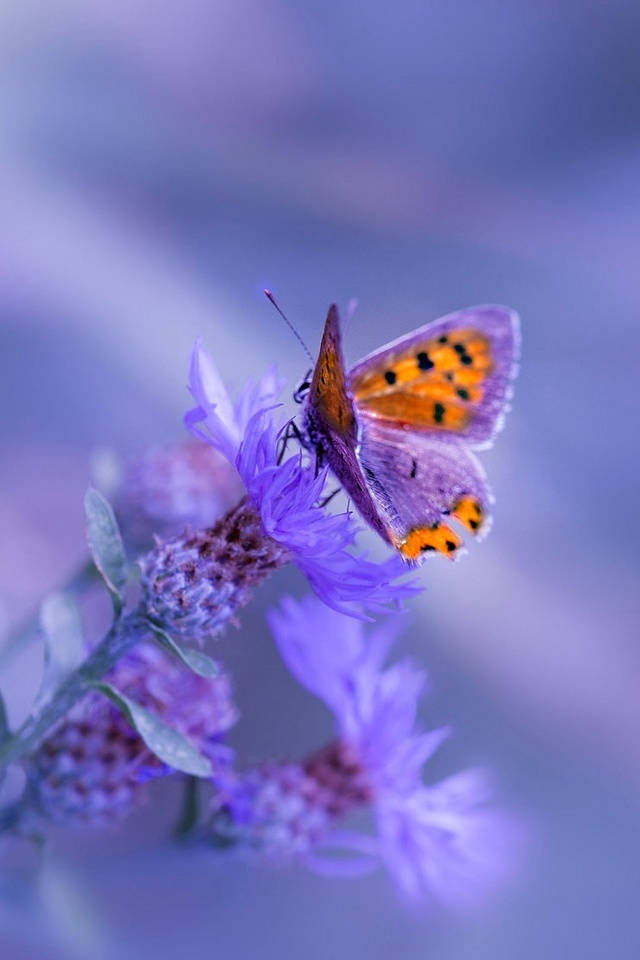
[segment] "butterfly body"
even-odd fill
[[[463,540],[444,520],[452,516],[475,536],[487,531],[491,498],[483,471],[470,448],[486,447],[502,424],[516,370],[519,337],[518,316],[506,307],[478,306],[443,317],[377,350],[347,371],[343,358],[338,310],[332,305],[327,316],[319,356],[312,376],[305,412],[305,427],[309,441],[323,456],[365,520],[410,563],[416,563],[433,551],[457,557]]]

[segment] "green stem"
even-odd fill
[[[184,782],[184,786],[183,801],[180,816],[174,831],[174,835],[177,839],[181,839],[188,835],[196,824],[198,820],[199,808],[199,789],[198,778],[193,776],[187,776]]]
[[[101,679],[140,638],[144,629],[139,612],[135,611],[122,617],[114,623],[106,635],[80,667],[65,680],[51,698],[32,713],[12,737],[4,742],[0,748],[0,777],[9,764],[34,750],[50,730],[90,688],[92,684]]]
[[[40,614],[38,609],[15,628],[8,635],[0,646],[0,670],[6,668],[20,652],[28,647],[38,635],[40,628]],[[69,594],[76,597],[82,595],[89,585],[99,580],[99,575],[91,559],[81,566],[60,589]]]

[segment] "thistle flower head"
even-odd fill
[[[472,896],[507,866],[512,834],[508,820],[486,805],[490,795],[484,775],[471,770],[429,787],[422,782],[423,766],[449,733],[447,727],[424,733],[416,728],[417,707],[425,676],[406,660],[385,668],[383,664],[397,632],[397,622],[385,622],[366,637],[362,623],[335,613],[311,598],[299,603],[289,598],[270,617],[271,628],[286,664],[300,683],[330,706],[336,720],[337,738],[299,765],[268,765],[240,776],[227,804],[232,818],[239,818],[256,847],[264,834],[267,849],[287,856],[301,851],[308,864],[322,870],[365,870],[383,862],[404,892],[414,895],[427,891],[446,900],[458,901]],[[371,809],[377,827],[374,836],[339,829],[338,819],[362,806]],[[322,855],[322,848],[340,846],[358,855],[352,860],[331,861]]]
[[[290,560],[286,550],[276,541],[265,535],[261,520],[255,508],[245,498],[212,527],[194,532],[187,531],[182,535],[157,544],[156,548],[140,559],[141,577],[147,612],[177,636],[201,641],[218,633],[230,622],[235,622],[235,613],[249,601],[253,589],[263,581],[267,575]]]
[[[64,823],[82,822],[99,824],[123,818],[143,796],[145,783],[151,779],[170,775],[176,772],[151,753],[137,733],[114,706],[100,694],[91,692],[76,704],[26,763],[31,795],[41,815],[51,820]],[[224,769],[230,763],[230,752],[223,742],[224,733],[236,722],[237,712],[233,702],[229,677],[221,670],[212,679],[197,676],[152,644],[141,642],[116,665],[107,679],[117,689],[185,735],[209,758],[215,772]]]
[[[406,659],[384,669],[383,665],[389,651],[403,627],[402,618],[386,619],[365,633],[362,623],[336,615],[308,598],[296,602],[291,597],[283,599],[281,607],[270,612],[269,622],[281,655],[288,668],[301,684],[327,704],[334,714],[339,739],[350,744],[366,770],[378,796],[388,787],[395,792],[409,792],[420,782],[423,764],[451,732],[447,727],[424,733],[416,732],[415,728],[419,697],[425,685],[426,675]]]
[[[246,489],[246,498],[210,528],[180,535],[162,543],[141,559],[142,585],[148,612],[176,634],[201,639],[218,634],[250,598],[251,592],[273,569],[293,561],[306,576],[315,592],[331,608],[353,616],[365,616],[364,611],[380,611],[417,591],[414,587],[397,581],[407,570],[397,558],[378,564],[350,552],[358,529],[349,513],[331,515],[318,505],[328,474],[304,465],[300,452],[279,463],[278,449],[283,427],[273,419],[277,397],[283,385],[273,369],[257,382],[249,382],[235,402],[229,396],[213,363],[198,341],[192,355],[190,385],[196,404],[185,416],[186,426],[232,465]]]
[[[230,836],[238,838],[262,854],[283,861],[297,857],[305,858],[311,855],[316,845],[321,843],[331,827],[331,819],[327,808],[330,798],[313,777],[309,775],[301,764],[289,763],[270,763],[255,768],[237,777],[227,779],[227,787],[214,802],[213,832],[215,836]]]
[[[278,448],[283,425],[274,421],[274,411],[282,383],[273,369],[256,382],[248,383],[235,403],[229,396],[213,363],[198,340],[192,354],[190,386],[197,405],[186,414],[185,423],[190,430],[224,456],[236,469],[247,491],[247,498],[261,522],[263,537],[279,546],[282,562],[293,561],[302,571],[319,597],[336,610],[357,615],[364,608],[380,610],[414,592],[412,587],[394,582],[406,572],[401,562],[393,558],[385,563],[377,564],[349,552],[359,530],[349,513],[331,515],[318,506],[327,478],[326,470],[317,474],[313,467],[303,465],[301,453],[279,463]]]

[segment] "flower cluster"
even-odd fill
[[[246,488],[246,502],[228,513],[211,528],[194,533],[190,531],[159,544],[140,561],[147,608],[171,630],[204,638],[217,634],[249,598],[249,591],[277,567],[292,561],[302,570],[316,594],[333,609],[355,616],[388,608],[415,591],[414,587],[398,581],[407,571],[396,557],[380,564],[351,552],[359,528],[349,513],[330,514],[319,505],[327,478],[327,471],[317,473],[313,465],[305,465],[299,452],[280,463],[279,448],[284,426],[273,418],[281,385],[274,371],[245,387],[236,403],[232,402],[210,357],[198,342],[192,355],[190,383],[196,406],[185,415],[188,428],[232,463]]]
[[[0,773],[15,755],[22,758],[28,781],[24,798],[0,818],[0,831],[35,814],[40,822],[105,824],[125,817],[144,795],[148,781],[182,772],[207,781],[211,799],[204,819],[187,803],[194,836],[219,846],[238,844],[279,860],[298,859],[320,873],[357,874],[385,866],[403,892],[457,902],[470,899],[505,872],[512,860],[516,835],[508,818],[489,805],[490,793],[484,773],[472,769],[436,783],[423,782],[424,766],[449,734],[449,728],[420,730],[417,711],[426,675],[407,659],[385,664],[403,621],[397,614],[365,629],[373,613],[388,614],[417,589],[403,579],[406,569],[397,557],[378,564],[353,551],[358,528],[349,512],[331,513],[322,505],[327,476],[300,450],[286,457],[287,425],[278,414],[281,384],[274,370],[246,386],[234,403],[211,360],[197,342],[191,361],[190,388],[196,405],[185,415],[186,426],[199,441],[152,451],[128,469],[115,501],[128,546],[147,544],[153,531],[156,545],[140,558],[139,605],[128,605],[128,562],[114,511],[95,489],[86,495],[88,538],[93,560],[113,600],[114,620],[110,631],[83,662],[81,619],[71,597],[59,595],[43,607],[41,622],[58,687],[48,688],[21,730],[0,740]],[[299,761],[269,762],[244,770],[224,740],[238,718],[228,673],[194,645],[220,633],[250,599],[255,588],[273,571],[288,563],[297,564],[315,594],[299,602],[287,597],[267,618],[281,657],[295,679],[330,708],[336,726],[332,738]]]
[[[415,728],[418,702],[426,677],[406,659],[384,669],[383,663],[399,629],[398,618],[385,621],[366,636],[362,622],[337,614],[310,597],[300,603],[286,597],[280,609],[270,613],[271,627],[284,662],[298,681],[327,704],[336,719],[336,738],[301,763],[267,764],[229,779],[225,792],[217,798],[212,830],[224,823],[241,839],[263,852],[279,858],[300,857],[311,867],[326,872],[361,872],[383,863],[406,893],[416,895],[424,891],[449,902],[469,899],[485,884],[497,878],[508,867],[514,834],[507,818],[487,806],[489,791],[485,774],[474,769],[429,786],[422,783],[422,768],[450,732],[447,727],[425,732]],[[360,808],[368,808],[374,817],[374,833],[343,829],[343,819]],[[339,850],[352,854],[335,859],[324,852]]]

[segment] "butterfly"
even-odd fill
[[[376,350],[347,371],[344,362],[338,309],[332,304],[327,315],[319,355],[307,389],[304,414],[305,433],[309,443],[328,464],[366,522],[411,565],[419,564],[428,554],[440,553],[454,559],[461,553],[462,537],[448,524],[451,517],[474,535],[481,536],[489,529],[491,496],[484,471],[471,450],[487,447],[503,424],[516,374],[520,340],[518,315],[508,307],[476,306],[447,315]]]

